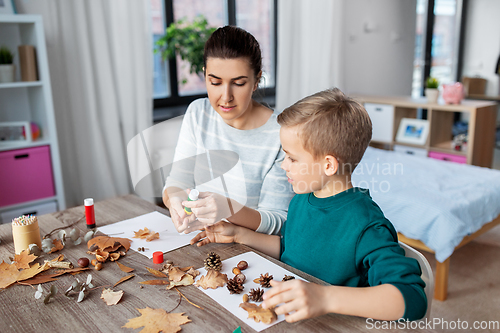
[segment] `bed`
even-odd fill
[[[437,263],[435,275],[435,299],[444,301],[447,297],[448,275],[451,256],[455,250],[463,246],[500,223],[500,171],[474,166],[443,161],[422,157],[418,157],[395,152],[368,147],[362,160],[354,172],[352,179],[354,185],[370,189],[370,193],[375,202],[380,206],[386,216],[394,225],[401,241],[417,249],[434,253]]]

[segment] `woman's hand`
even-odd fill
[[[205,229],[193,238],[190,242],[191,245],[198,242],[197,246],[202,246],[211,243],[231,243],[235,242],[236,236],[242,227],[237,226],[233,224],[226,222],[222,221],[213,225],[205,226]]]
[[[180,233],[186,230],[189,226],[189,224],[195,220],[194,213],[188,216],[184,209],[182,205],[183,199],[179,197],[170,197],[170,207],[169,209],[172,221],[177,231]]]
[[[261,306],[267,308],[279,306],[275,310],[276,314],[285,314],[285,320],[290,323],[305,319],[319,316],[328,313],[329,303],[328,294],[325,287],[314,283],[307,282],[297,279],[284,282],[271,281],[272,288],[265,292],[263,296],[264,301]],[[284,304],[277,306],[282,303]]]
[[[229,205],[229,199],[219,194],[208,192],[200,192],[198,201],[183,201],[182,204],[185,207],[189,207],[198,220],[203,225],[211,225],[228,218],[232,215]],[[236,213],[243,206],[237,205],[240,207],[233,207],[233,212]],[[234,205],[236,205],[234,200],[230,202]]]

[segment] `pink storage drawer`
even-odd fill
[[[432,152],[429,152],[429,157],[431,158],[458,163],[466,164],[467,162],[467,157],[465,156],[456,155],[437,152],[430,151]]]
[[[39,147],[0,152],[0,206],[5,206],[28,201],[54,196],[55,194],[51,163],[49,146],[41,146]]]

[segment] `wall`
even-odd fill
[[[416,0],[407,0],[403,1],[397,0],[350,0],[345,2],[344,31],[345,31],[343,44],[345,47],[343,56],[345,60],[344,73],[344,89],[346,93],[394,95],[411,95],[416,23]]]
[[[500,95],[499,82],[499,75],[495,75],[494,71],[500,52],[500,21],[499,17],[500,11],[500,1],[496,0],[474,0],[468,2],[468,6],[466,20],[466,27],[464,45],[463,69],[462,74],[465,76],[480,76],[488,80],[486,91],[487,95]]]

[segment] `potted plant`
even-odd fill
[[[439,86],[439,81],[435,78],[431,76],[427,78],[426,83],[425,95],[426,95],[428,103],[437,103],[439,92],[438,88]]]
[[[215,27],[210,27],[206,18],[202,15],[198,15],[192,22],[188,22],[185,18],[172,23],[167,27],[166,32],[155,44],[154,53],[161,52],[163,60],[172,59],[178,54],[182,60],[187,61],[190,65],[189,73],[195,73],[201,77],[203,73],[203,56],[205,43],[211,35],[216,29]],[[182,84],[186,83],[187,79],[183,77]]]
[[[4,46],[0,47],[0,83],[14,82],[15,67],[13,63],[14,54],[7,48],[7,47]]]

